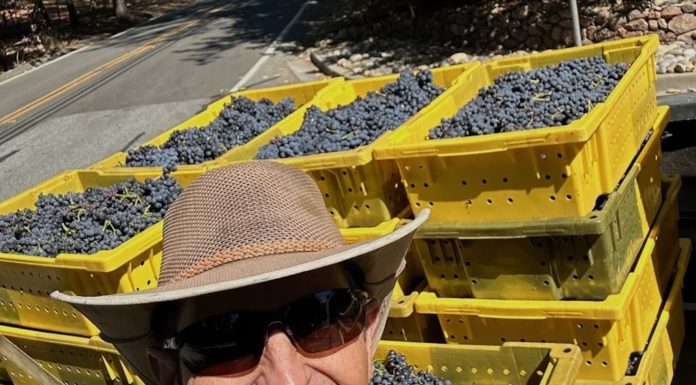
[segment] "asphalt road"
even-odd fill
[[[208,103],[231,89],[244,77],[247,86],[262,86],[296,81],[291,72],[284,70],[282,52],[278,52],[261,66],[255,66],[283,30],[287,36],[300,33],[297,26],[287,27],[305,4],[305,0],[202,0],[184,10],[156,19],[119,35],[85,48],[0,85],[0,200],[9,197],[66,169],[84,168],[113,153],[146,140],[201,110]],[[307,4],[302,15],[312,14],[312,4]]]

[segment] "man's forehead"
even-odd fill
[[[345,267],[340,265],[336,265],[256,285],[200,297],[192,298],[181,303],[176,310],[176,325],[178,330],[212,316],[237,311],[269,311],[277,309],[293,301],[322,290],[337,288],[347,288],[354,287],[355,283]]]

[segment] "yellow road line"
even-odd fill
[[[199,23],[201,19],[194,19],[159,36],[148,41],[141,46],[109,61],[94,69],[89,71],[78,77],[12,112],[0,118],[0,124],[7,124],[15,122],[17,118],[34,109],[59,96],[92,78],[101,72],[134,57],[154,48],[157,44],[178,33]],[[214,12],[220,10],[215,8]]]

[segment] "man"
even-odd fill
[[[221,168],[203,175],[185,189],[164,218],[163,251],[159,286],[152,290],[98,297],[78,297],[54,292],[54,297],[73,304],[100,328],[104,339],[114,344],[147,384],[174,385],[238,385],[249,384],[326,385],[365,385],[370,377],[372,356],[385,323],[391,292],[398,274],[404,267],[404,257],[415,229],[427,219],[427,211],[390,235],[354,245],[347,245],[326,210],[322,196],[312,179],[301,171],[273,162],[248,162]]]

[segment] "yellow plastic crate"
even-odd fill
[[[394,131],[385,133],[372,143],[354,150],[275,160],[307,171],[317,183],[336,222],[343,227],[356,227],[372,226],[391,218],[408,205],[396,165],[393,161],[381,162],[373,161],[373,149],[388,138]],[[389,83],[396,81],[398,74],[350,81],[329,88],[311,102],[321,109],[327,110],[351,103],[357,98],[366,96],[368,92],[377,90]],[[304,120],[304,114],[294,114],[251,141],[236,153],[220,157],[217,163],[224,164],[238,161],[254,159],[259,149],[276,137],[294,133],[300,128]],[[432,70],[434,83],[441,87],[450,88],[457,83],[458,78],[478,67],[478,62],[442,68]],[[403,125],[407,125],[419,116],[427,113],[433,106],[449,97],[451,91],[447,90],[430,104],[421,110]]]
[[[162,246],[162,222],[159,222],[116,248],[89,255],[61,254],[54,258],[0,253],[0,323],[53,332],[90,337],[98,335],[99,331],[94,325],[71,306],[51,298],[49,294],[55,290],[88,296],[132,292],[156,287],[160,269]],[[6,214],[23,208],[33,208],[40,193],[81,192],[90,187],[103,187],[128,180],[131,176],[104,170],[76,170],[62,173],[0,204],[0,214]],[[400,223],[400,219],[394,219],[372,228],[341,229],[341,233],[351,242],[391,233]],[[203,172],[199,171],[180,171],[172,174],[182,186],[187,186]],[[134,176],[139,181],[158,177],[161,173],[141,172]]]
[[[96,337],[88,338],[35,331],[26,329],[6,326],[0,326],[0,335],[6,336],[21,349],[62,382],[66,384],[95,385],[134,384],[138,385],[143,383],[134,376],[132,371],[113,346]],[[0,355],[0,381],[5,381],[17,385],[41,385],[6,357]]]
[[[647,236],[662,201],[659,167],[660,142],[662,130],[654,132],[631,170],[601,208],[579,218],[575,217],[532,221],[485,223],[446,223],[426,224],[419,229],[412,245],[423,265],[430,289],[438,295],[444,297],[495,299],[569,299],[600,300],[619,292]],[[669,211],[675,206],[680,185],[678,178],[670,178],[664,182],[665,196],[664,210]]]
[[[424,281],[420,284],[412,289],[408,289],[405,294],[400,280],[397,284],[393,293],[388,316],[381,339],[386,340],[420,342],[435,342],[439,343],[444,342],[443,333],[436,316],[417,313],[415,309],[416,300],[420,292],[424,289],[426,285]]]
[[[375,355],[375,360],[383,360],[392,349],[406,356],[408,362],[419,370],[424,370],[451,381],[455,385],[574,385],[582,359],[578,347],[571,345],[532,343],[506,343],[501,346],[471,346],[405,342],[381,341]]]
[[[4,253],[0,253],[0,323],[60,333],[87,336],[98,335],[98,329],[70,305],[50,298],[50,293],[56,290],[88,296],[131,292],[155,287],[160,267],[162,222],[159,222],[115,248],[89,255],[60,254],[54,258]],[[35,203],[40,193],[54,193],[81,192],[90,187],[103,187],[128,180],[132,176],[111,174],[104,171],[80,170],[65,172],[19,194],[0,204],[0,214],[6,214],[24,208],[35,209]],[[201,172],[176,172],[172,174],[182,186],[188,186]],[[138,174],[135,178],[141,181],[160,175]]]
[[[399,276],[392,295],[389,314],[383,334],[383,338],[393,340],[438,342],[443,341],[442,334],[437,318],[433,316],[417,314],[414,310],[415,302],[419,292],[425,287],[422,268],[415,254],[410,249],[406,255],[406,267]],[[342,235],[350,244],[389,234],[399,227],[403,220],[395,218],[372,228],[354,228],[340,229]]]
[[[656,36],[647,36],[492,61],[464,74],[445,99],[382,141],[374,151],[377,160],[396,160],[412,208],[416,214],[424,208],[432,209],[430,222],[489,222],[515,220],[528,220],[585,215],[594,209],[597,197],[611,192],[629,167],[657,115],[654,53],[660,42]],[[529,70],[571,59],[601,55],[611,63],[633,63],[605,102],[597,105],[582,118],[564,127],[555,127],[461,138],[427,140],[429,130],[439,124],[442,118],[451,117],[476,96],[481,88],[491,85],[495,78],[505,73]]]
[[[635,373],[624,377],[618,381],[584,380],[579,378],[575,385],[668,385],[672,383],[675,369],[683,343],[685,334],[685,323],[683,309],[682,285],[685,271],[680,271],[680,275],[676,277],[667,300],[656,324],[653,333],[647,346],[643,353]],[[688,240],[680,240],[681,246],[681,259],[688,259],[691,249]]]
[[[580,373],[580,378],[598,380],[620,380],[624,375],[631,352],[642,351],[647,342],[663,301],[663,288],[668,285],[675,263],[682,274],[688,260],[683,258],[676,263],[680,251],[677,243],[673,243],[669,254],[657,254],[656,243],[672,238],[667,234],[662,234],[661,225],[657,222],[648,239],[634,269],[629,275],[621,292],[610,296],[605,301],[563,301],[543,300],[525,301],[439,298],[432,292],[422,292],[416,302],[416,311],[425,314],[437,314],[448,343],[471,344],[494,344],[510,341],[534,341],[577,344],[582,351],[585,362]]]
[[[209,105],[205,110],[146,142],[142,145],[159,146],[167,141],[173,132],[195,127],[206,126],[214,120],[234,98],[243,96],[253,100],[258,100],[265,98],[277,103],[286,98],[290,97],[294,98],[297,109],[285,119],[287,119],[294,114],[303,116],[309,102],[323,90],[331,85],[344,82],[340,77],[330,79],[270,88],[248,90],[236,92],[217,100]],[[127,152],[118,152],[94,165],[91,169],[109,169],[113,173],[131,174],[139,172],[157,173],[162,167],[120,167],[126,164]],[[183,171],[189,171],[207,167],[213,164],[213,160],[195,165],[179,165],[177,169]],[[225,155],[233,157],[244,145],[229,150]]]

